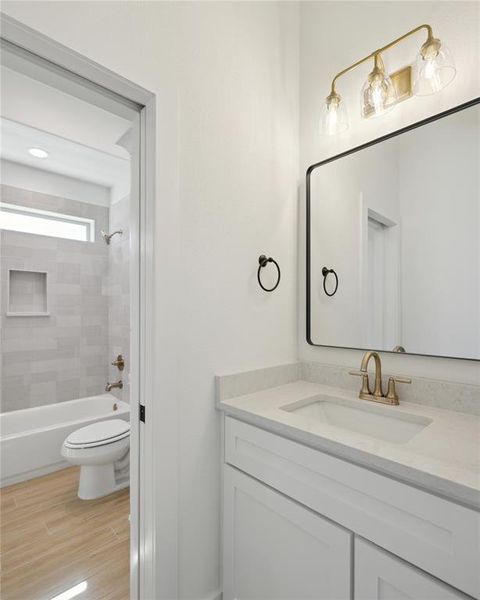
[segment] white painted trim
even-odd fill
[[[155,184],[154,170],[155,166],[155,100],[153,97],[141,112],[139,133],[140,155],[138,176],[140,181],[139,248],[141,257],[138,271],[140,297],[142,301],[138,311],[139,319],[138,333],[139,337],[139,395],[141,403],[145,406],[146,422],[141,425],[139,455],[140,457],[138,475],[142,485],[143,494],[140,494],[138,510],[141,517],[138,521],[140,545],[139,550],[140,564],[138,572],[139,586],[142,591],[141,598],[155,598],[157,591],[155,560],[156,538],[155,468],[154,387],[154,301],[155,295],[154,242]]]
[[[137,105],[137,109],[147,105],[152,97],[152,93],[76,52],[26,25],[4,13],[0,13],[1,21],[1,38],[6,41],[32,54],[33,61],[39,57],[52,63],[60,68],[63,76],[66,69],[76,78],[81,77],[83,85],[88,88],[90,82],[95,88],[100,87],[105,95],[113,96],[117,102],[120,96],[132,108],[132,103]]]
[[[42,467],[41,467],[5,478],[1,479],[0,488],[8,486],[35,478],[43,476],[65,468],[71,465],[66,461],[62,460],[62,461]]]
[[[224,558],[225,554],[224,524],[225,522],[225,496],[223,492],[225,485],[225,475],[224,466],[226,462],[225,457],[225,422],[226,416],[224,412],[220,416],[220,454],[219,458],[220,486],[221,493],[220,504],[220,538],[219,542],[220,550],[219,558],[220,580],[221,589],[214,599],[215,600],[222,600],[225,587]],[[216,377],[216,381],[218,384],[218,377]],[[220,401],[218,396],[216,401]]]
[[[394,346],[402,344],[401,331],[401,301],[399,260],[401,260],[400,247],[400,224],[392,218],[369,207],[368,200],[362,191],[359,196],[360,225],[359,270],[358,288],[359,292],[359,315],[362,326],[362,339],[365,347],[369,347],[368,330],[368,296],[366,283],[368,279],[368,219],[371,217],[386,227],[386,254],[385,259],[387,263],[385,286],[386,310],[384,321],[384,345],[389,345],[384,350],[393,350]]]
[[[140,383],[141,347],[139,325],[139,316],[141,308],[140,271],[141,258],[140,231],[141,195],[140,164],[141,160],[140,131],[141,116],[138,116],[132,126],[132,136],[134,140],[131,162],[130,219],[129,229],[130,233],[129,263],[130,287],[130,411],[131,435],[136,443],[131,445],[130,452],[130,534],[131,538],[130,549],[130,598],[134,600],[142,597],[139,578],[139,571],[142,560],[140,524],[141,514],[139,507],[141,492],[140,463],[141,463],[139,410],[140,394]]]
[[[132,533],[131,556],[131,600],[176,597],[162,591],[167,584],[160,578],[156,579],[156,515],[157,511],[156,488],[154,412],[160,409],[153,400],[153,386],[155,369],[154,348],[155,281],[154,258],[155,150],[155,98],[153,94],[14,19],[2,13],[2,41],[15,45],[11,50],[21,53],[19,49],[28,53],[31,60],[38,64],[48,60],[50,69],[71,80],[72,93],[87,95],[89,90],[102,93],[105,99],[105,105],[122,102],[130,109],[141,110],[139,122],[140,144],[140,162],[138,172],[139,204],[132,201],[140,210],[132,215],[139,225],[139,237],[132,243],[138,250],[132,261],[132,274],[138,282],[138,295],[133,294],[132,305],[141,318],[132,320],[132,342],[140,351],[136,353],[139,360],[131,363],[132,391],[136,387],[139,397],[147,408],[147,424],[140,427],[138,416],[138,402],[131,402],[131,440],[138,441],[138,446],[131,445],[131,516]],[[174,557],[171,562],[176,566],[176,546],[163,551]],[[167,491],[176,497],[176,488]],[[143,466],[140,473],[139,462]]]

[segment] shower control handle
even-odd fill
[[[124,370],[125,362],[123,357],[122,354],[119,354],[116,359],[111,364],[112,366],[116,366],[120,371],[123,371]]]

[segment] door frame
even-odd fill
[[[133,350],[131,364],[131,380],[132,400],[136,397],[139,401],[130,404],[131,433],[130,462],[130,596],[131,600],[159,597],[155,572],[155,505],[156,488],[154,484],[156,471],[153,428],[155,407],[154,398],[154,353],[155,349],[154,326],[155,271],[154,266],[155,212],[155,133],[156,99],[154,94],[5,14],[0,12],[2,26],[0,39],[32,62],[42,62],[71,81],[73,86],[94,89],[139,110],[139,118],[136,127],[139,137],[138,165],[133,162],[135,186],[137,190],[138,202],[132,202],[133,211],[131,216],[136,226],[132,228],[138,237],[132,244],[132,255],[131,281],[138,281],[137,287],[132,285],[131,326],[131,346]],[[148,417],[145,424],[140,421],[140,399]]]
[[[359,239],[360,243],[359,252],[358,286],[359,292],[359,315],[362,326],[362,338],[364,347],[370,347],[368,337],[368,309],[367,290],[369,273],[368,262],[368,219],[372,218],[387,228],[385,232],[385,261],[386,265],[385,269],[384,292],[385,302],[384,325],[384,344],[389,343],[393,352],[393,347],[402,343],[401,313],[400,258],[400,223],[384,212],[381,213],[371,208],[368,196],[362,192],[359,194],[360,232]]]

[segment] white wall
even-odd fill
[[[479,4],[475,2],[302,2],[300,6],[301,16],[300,51],[300,167],[302,179],[299,205],[304,206],[303,174],[309,165],[393,130],[476,97],[479,92]],[[318,136],[318,120],[321,107],[335,73],[371,51],[423,22],[430,23],[436,35],[445,41],[456,59],[457,75],[452,84],[437,95],[414,98],[399,105],[390,113],[378,119],[363,120],[360,116],[359,91],[369,71],[369,66],[362,67],[341,79],[338,84],[338,91],[347,100],[351,128],[334,139]],[[387,371],[467,382],[479,382],[478,363],[468,361],[392,355],[385,354],[384,363]],[[301,359],[352,366],[359,365],[362,353],[358,351],[326,348],[314,348],[305,342],[304,249],[304,214],[300,218],[299,250],[300,293],[299,298],[299,354]],[[418,33],[418,37],[391,51],[385,56],[390,71],[412,62],[424,36]]]
[[[93,183],[41,169],[37,169],[20,163],[1,159],[0,164],[2,183],[11,186],[41,193],[79,201],[109,208],[111,193],[110,188]]]
[[[480,108],[476,107],[449,117],[396,139],[400,142],[399,181],[398,189],[402,222],[402,294],[403,328],[402,345],[415,352],[448,356],[480,357],[480,299],[479,295],[480,277],[480,197],[479,176],[480,158],[479,154]]]
[[[170,502],[176,485],[177,467],[174,455],[179,454],[178,556],[179,572],[179,598],[209,598],[219,589],[219,428],[214,406],[214,373],[277,364],[296,360],[296,185],[298,170],[298,7],[288,2],[189,3],[163,2],[67,2],[4,2],[5,12],[157,94],[157,207],[156,224],[157,314],[156,335],[158,346],[158,400],[166,409],[156,426],[160,470],[157,483],[161,501],[157,522],[158,580],[171,583],[171,598],[175,597],[175,508]],[[282,268],[282,283],[276,294],[261,293],[256,283],[257,258],[262,252],[276,257]],[[178,406],[178,435],[171,410]]]

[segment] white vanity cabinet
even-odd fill
[[[224,583],[223,600],[294,600],[342,600],[350,597],[351,583],[352,533],[333,523],[233,468],[226,466],[224,472],[225,491],[224,502]]]
[[[314,598],[378,600],[431,600],[480,598],[480,514],[475,511],[260,428],[227,416],[225,420],[224,510],[223,548],[224,600],[291,600]]]
[[[466,600],[467,596],[381,549],[361,539],[356,538],[355,543],[355,565],[354,580],[355,600]]]

